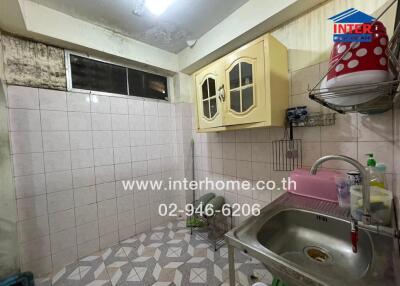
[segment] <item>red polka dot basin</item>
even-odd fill
[[[381,82],[389,80],[388,61],[386,50],[388,43],[388,38],[385,26],[378,21],[372,25],[372,30],[374,34],[371,42],[357,42],[347,43],[341,42],[335,43],[331,54],[329,66],[330,70],[323,84],[323,88],[332,88],[358,84],[372,83]],[[373,99],[374,94],[366,94],[363,96],[358,96],[339,101],[340,105],[351,105],[363,103]],[[332,103],[338,104],[338,99]]]
[[[378,21],[371,27],[374,34],[371,43],[335,43],[331,54],[330,63],[329,61],[330,67],[334,66],[328,74],[326,86],[328,88],[337,87],[352,84],[358,84],[374,82],[379,82],[388,80],[389,75],[387,62],[388,60],[385,52],[388,42],[388,38],[385,27],[382,23]]]

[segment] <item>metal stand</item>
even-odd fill
[[[231,286],[235,286],[235,272],[234,255],[234,247],[228,244],[228,251],[229,269],[229,285]]]
[[[230,216],[226,218],[221,212],[217,212],[211,217],[203,217],[195,214],[190,218],[192,222],[190,227],[190,231],[191,235],[195,234],[208,241],[213,247],[216,252],[224,243],[224,234],[232,228],[233,224],[232,209],[229,210]],[[195,179],[195,149],[194,140],[192,140],[192,174],[193,182]],[[193,227],[193,218],[200,220],[205,225],[200,227]],[[193,188],[192,197],[192,205],[195,206],[195,191]]]
[[[206,240],[209,244],[213,246],[214,251],[216,251],[225,244],[224,235],[227,232],[232,228],[233,224],[233,220],[232,213],[230,210],[230,216],[228,217],[224,216],[223,214],[219,212],[215,214],[211,217],[204,217],[194,214],[191,219],[195,218],[201,221],[205,225],[200,227],[195,227],[191,225],[191,235],[195,234]]]

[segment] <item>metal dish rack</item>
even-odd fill
[[[331,70],[336,67],[356,43],[354,43],[344,52],[342,56],[335,64],[331,66],[326,74],[320,80],[315,87],[309,90],[309,98],[332,110],[342,114],[350,112],[357,112],[367,114],[372,114],[381,113],[392,109],[394,104],[397,100],[400,92],[399,88],[400,82],[399,74],[400,70],[399,56],[400,34],[400,23],[398,23],[393,36],[390,40],[386,51],[389,61],[389,70],[392,76],[393,80],[379,83],[361,84],[350,85],[337,88],[321,89],[319,87],[324,78],[328,75]],[[377,95],[374,99],[364,103],[348,106],[342,106],[330,103],[326,100],[333,99],[337,99],[369,93],[369,94],[373,93]],[[397,0],[391,3],[381,14],[375,21],[378,21],[392,6]]]
[[[216,251],[225,244],[225,240],[224,236],[228,231],[232,229],[233,223],[232,210],[230,209],[230,216],[224,216],[221,212],[217,212],[211,217],[205,217],[195,214],[191,218],[195,217],[203,222],[204,226],[198,227],[191,226],[190,231],[191,235],[197,235],[208,242],[209,244],[213,246],[215,252]]]

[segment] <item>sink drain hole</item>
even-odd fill
[[[321,248],[313,246],[308,247],[304,248],[304,253],[307,257],[316,262],[327,264],[325,263],[330,263],[332,259],[328,252],[325,250]]]

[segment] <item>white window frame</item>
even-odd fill
[[[132,66],[122,65],[119,63],[114,62],[91,56],[90,55],[72,51],[68,50],[65,50],[65,63],[66,71],[67,87],[67,91],[81,93],[97,95],[104,96],[111,96],[129,98],[133,98],[149,100],[164,100],[162,99],[153,98],[147,97],[142,97],[131,95],[120,94],[90,90],[83,89],[73,88],[72,83],[72,72],[71,68],[70,55],[74,55],[94,60],[101,62],[119,66],[125,68],[126,70],[127,86],[127,90],[129,94],[129,88],[128,69],[133,69],[141,71],[148,72],[142,69],[137,68]],[[172,77],[159,74],[152,72],[150,73],[162,76],[167,78],[168,97],[165,97],[164,101],[171,101],[173,89],[173,81]]]

